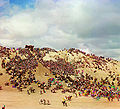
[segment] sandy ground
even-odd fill
[[[98,101],[94,99],[93,99],[90,97],[79,97],[77,98],[73,95],[72,101],[68,102],[68,107],[63,107],[61,102],[64,96],[67,95],[71,95],[67,93],[65,94],[61,94],[58,90],[56,94],[49,92],[51,91],[46,91],[48,92],[42,95],[38,95],[40,94],[37,92],[35,94],[27,95],[26,91],[20,92],[13,90],[15,91],[11,91],[1,90],[0,93],[0,105],[1,107],[4,103],[6,105],[6,109],[67,109],[65,108],[74,109],[120,109],[120,102],[119,102],[116,100],[112,102],[108,102],[107,99],[102,99]],[[45,105],[39,104],[39,99],[42,99],[40,98],[49,99],[51,104],[52,105]]]

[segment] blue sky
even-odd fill
[[[33,8],[34,6],[35,0],[9,0],[10,5],[15,5],[19,6],[23,8],[26,8],[27,5]]]
[[[78,48],[89,53],[94,53],[97,55],[101,55],[107,57],[112,57],[112,58],[120,60],[120,20],[119,22],[120,16],[120,1],[118,0],[115,1],[111,0],[11,0],[8,2],[9,0],[0,0],[0,45],[2,45],[10,47],[24,47],[25,44],[32,44],[36,46],[34,47],[50,47],[59,50],[59,49],[68,48]]]

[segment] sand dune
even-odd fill
[[[10,75],[6,74],[6,70],[1,67],[1,64],[2,60],[0,57],[0,73],[4,73],[2,74],[4,75],[0,76],[0,86],[4,87],[3,88],[3,90],[0,90],[0,105],[1,107],[4,103],[6,105],[6,109],[67,109],[65,108],[74,109],[115,109],[119,109],[120,107],[120,103],[116,100],[115,100],[112,102],[108,102],[108,100],[104,98],[102,98],[99,100],[94,99],[89,96],[90,97],[84,97],[84,96],[76,98],[74,94],[70,93],[61,94],[61,89],[56,91],[58,93],[51,93],[50,89],[45,91],[47,92],[41,95],[40,96],[39,90],[40,92],[40,88],[37,87],[37,84],[33,83],[28,87],[21,92],[19,92],[16,88],[12,88],[12,85],[8,86],[5,86],[5,82],[9,82]],[[64,59],[74,65],[78,61],[84,62],[85,64],[86,65],[85,60],[86,58],[92,67],[92,63],[93,59],[89,56],[87,56],[81,53],[77,54],[73,52],[71,54],[66,51],[59,51],[57,52],[52,52],[46,53],[46,54],[43,58],[44,61],[51,61],[49,60],[57,61],[58,58],[60,58]],[[115,75],[120,75],[120,62],[116,62],[115,60],[110,61],[112,62],[107,62],[107,66],[109,70],[102,71],[98,69],[86,67],[86,66],[84,68],[80,67],[74,70],[80,70],[80,73],[83,69],[85,73],[87,73],[95,78],[96,77],[99,81],[102,77],[104,79],[108,76],[109,76],[109,71],[115,72]],[[49,69],[45,67],[39,62],[38,61],[38,66],[36,69],[35,75],[36,80],[40,80],[42,82],[47,82],[49,78],[54,78],[55,76],[51,73]],[[67,101],[68,105],[68,107],[65,107],[62,105],[62,101],[65,96],[67,96],[68,95],[72,95],[72,101]],[[39,102],[40,99],[49,99],[51,104],[52,105],[40,105]],[[27,89],[29,89],[29,87],[34,87],[35,89],[35,93],[31,93],[29,96],[27,93]],[[15,56],[15,52],[14,54],[10,56],[13,57]],[[50,76],[45,76],[45,74],[46,73]],[[109,77],[109,80],[111,81],[113,80]],[[117,81],[115,81],[115,85],[117,85]],[[96,70],[96,73],[94,73],[94,70]],[[114,66],[113,63],[116,63]],[[25,58],[23,55],[23,59]],[[49,88],[52,89],[53,87]]]

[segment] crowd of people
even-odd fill
[[[115,97],[119,102],[120,98],[120,89],[113,84],[110,84],[108,79],[107,81],[107,77],[105,80],[98,81],[97,78],[93,79],[93,77],[92,77],[86,73],[86,75],[85,75],[81,73],[81,77],[78,77],[77,80],[73,80],[75,81],[71,84],[72,88],[65,90],[63,91],[67,92],[67,91],[71,93],[71,92],[75,94],[76,97],[78,92],[79,97],[80,96],[89,96],[89,95],[94,98],[98,100],[99,99],[102,97],[106,98],[110,101],[114,101],[113,100]],[[71,90],[76,89],[73,91]]]
[[[119,102],[120,96],[120,92],[119,88],[115,86],[115,83],[114,82],[116,78],[118,82],[117,86],[119,86],[120,80],[119,75],[115,77],[111,77],[113,78],[113,80],[111,83],[108,79],[108,77],[105,78],[107,79],[102,79],[101,77],[101,81],[97,81],[97,79],[87,75],[82,74],[83,72],[79,73],[83,75],[80,76],[83,77],[76,80],[78,81],[74,81],[71,85],[73,86],[72,89],[74,89],[74,88],[79,91],[79,95],[81,96],[84,95],[86,96],[91,95],[91,97],[98,99],[102,98],[100,97],[104,97],[106,98],[110,101],[111,100],[113,101],[114,98],[117,98]],[[73,65],[71,65],[67,62],[66,62],[59,58],[57,61],[58,62],[51,61],[53,60],[48,61],[44,61],[42,62],[45,67],[49,68],[51,72],[55,75],[60,75],[61,79],[63,75],[71,75],[71,73],[72,71],[74,75],[75,73],[75,71],[76,67],[72,67],[73,72],[72,70],[71,72],[71,69],[67,69]],[[96,56],[93,54],[89,55],[84,52],[78,51],[80,50],[75,50],[74,52],[78,53],[80,52],[87,56],[89,56],[93,59],[93,63],[91,64],[93,64],[95,69],[103,70],[103,66],[105,66],[106,70],[110,70],[107,67],[107,63],[111,61],[112,62],[110,58],[106,58],[106,60],[104,57],[100,56],[101,57]],[[85,58],[84,57],[85,62],[82,64],[86,63],[89,64]],[[79,71],[76,71],[77,75]],[[77,95],[76,92],[75,95]],[[67,66],[64,65],[66,64]],[[93,81],[92,83],[90,82]],[[65,70],[64,68],[65,66]],[[69,92],[71,92],[70,90]],[[66,81],[66,78],[65,79]],[[115,88],[112,88],[113,87]]]
[[[87,54],[87,53],[82,51],[78,49],[72,48],[71,48],[66,51],[71,54],[72,54],[73,57],[73,53],[76,53],[78,55],[80,52],[83,56],[83,58],[82,56],[83,60],[78,60],[77,62],[71,63],[74,65],[78,67],[79,65],[79,68],[86,68],[86,67],[90,68],[94,68],[98,70],[105,71],[110,70],[107,65],[108,63],[112,63],[114,65],[112,66],[117,65],[115,64],[119,61],[114,60],[114,61],[113,63],[113,59],[109,58],[106,58],[102,56],[97,56],[94,54]],[[90,63],[88,60],[90,60],[91,59]]]
[[[15,57],[11,58],[8,59],[10,60],[5,63],[5,59],[2,60],[2,67],[6,69],[6,73],[10,75],[11,75],[10,79],[9,79],[11,84],[13,84],[13,87],[16,87],[21,90],[23,88],[27,88],[27,86],[28,86],[35,81],[35,73],[32,73],[36,71],[36,67],[38,66],[38,63],[35,57],[31,52],[29,49],[19,49],[19,52],[16,51],[18,50],[14,50],[16,53]],[[26,58],[22,58],[23,54],[25,57]]]
[[[9,57],[11,53],[11,52],[10,48],[5,47],[1,46],[0,47],[0,57],[5,57],[3,56]]]
[[[120,96],[120,89],[117,87],[120,86],[120,79],[119,75],[115,75],[115,78],[114,76],[107,66],[107,63],[113,61],[109,58],[105,58],[101,56],[99,57],[92,54],[91,55],[81,51],[77,49],[72,48],[67,51],[68,52],[72,54],[73,52],[77,54],[81,53],[85,56],[83,57],[84,61],[81,60],[74,63],[67,62],[65,59],[58,57],[56,62],[52,60],[48,61],[43,60],[44,56],[51,51],[53,52],[57,52],[56,50],[48,48],[44,48],[38,49],[40,48],[35,48],[32,46],[26,46],[24,49],[20,48],[11,50],[11,49],[4,47],[0,47],[0,56],[3,57],[7,57],[9,60],[6,61],[6,58],[2,58],[2,62],[1,66],[6,69],[6,73],[12,76],[9,79],[14,88],[18,88],[21,92],[23,88],[26,88],[34,82],[38,85],[38,87],[42,89],[42,92],[40,89],[40,94],[46,93],[46,90],[49,90],[51,86],[56,85],[56,87],[52,89],[51,90],[52,93],[56,93],[56,90],[61,89],[62,89],[62,93],[68,92],[71,93],[75,94],[76,98],[78,96],[90,96],[98,100],[102,97],[106,98],[110,101],[113,101],[114,97],[115,99],[116,97],[119,102]],[[94,78],[86,72],[78,70],[77,69],[78,67],[83,68],[87,67],[102,70],[108,70],[110,74],[110,77],[114,80],[111,82],[109,81],[107,77],[98,81],[97,78]],[[49,69],[51,73],[56,77],[54,78],[49,78],[47,83],[37,80],[36,81],[35,75],[36,69],[38,66],[38,62],[39,62],[45,67]],[[32,88],[28,90],[27,91],[28,95],[30,95],[30,92],[33,93],[36,91]],[[92,62],[90,63],[87,59],[87,57],[91,58]],[[67,85],[67,89],[64,88],[63,83],[63,82]],[[12,52],[14,52],[16,56],[12,57],[11,56]],[[116,79],[118,83],[116,87],[114,82]],[[44,100],[41,100],[41,104],[44,101],[44,105],[47,102]],[[66,105],[65,100],[62,102],[65,106]],[[75,78],[74,80],[71,76],[72,76],[76,77]],[[94,73],[96,72],[95,70]],[[80,74],[79,76],[77,75]]]

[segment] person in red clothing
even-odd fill
[[[5,105],[1,108],[4,109],[5,109]]]

